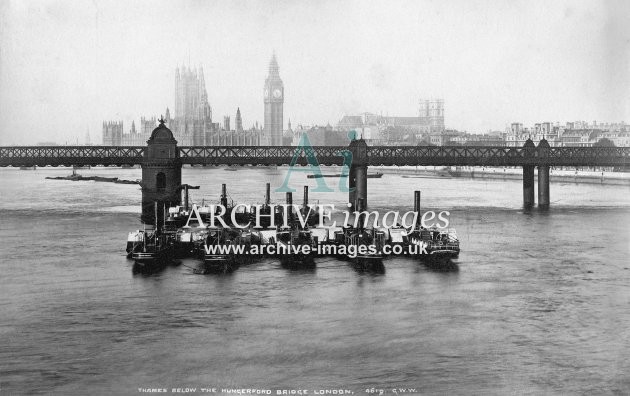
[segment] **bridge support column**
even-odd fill
[[[366,210],[368,206],[367,191],[367,170],[368,166],[367,143],[362,139],[350,141],[349,149],[352,154],[352,162],[350,167],[349,182],[349,200],[351,210],[357,210],[358,202],[361,198],[364,208],[362,209]]]
[[[360,199],[362,202],[363,210],[367,209],[368,200],[367,187],[367,166],[357,166],[355,170],[356,178],[356,191],[355,195],[356,199],[355,203],[358,207],[358,203]]]
[[[351,166],[349,171],[348,180],[349,193],[348,197],[348,201],[351,205],[351,210],[354,210],[357,201],[356,200],[356,168],[352,166]]]
[[[141,221],[146,224],[154,225],[158,228],[163,223],[165,210],[172,205],[178,205],[181,200],[180,194],[181,176],[181,163],[177,146],[177,142],[174,138],[172,132],[164,125],[164,121],[162,118],[158,127],[154,129],[150,138],[147,142],[147,148],[141,165],[142,169],[142,210]],[[155,205],[157,201],[157,210]]]
[[[525,209],[529,209],[533,207],[534,203],[535,195],[534,187],[535,183],[534,178],[534,166],[530,165],[525,165],[527,166],[523,166],[523,205]]]
[[[550,204],[550,190],[549,188],[550,184],[549,180],[549,176],[550,166],[538,166],[538,207],[542,209],[548,209]]]
[[[537,148],[539,165],[538,166],[538,207],[541,209],[548,209],[550,205],[549,179],[550,167],[548,164],[550,150],[550,146],[547,140],[543,138],[539,143]]]

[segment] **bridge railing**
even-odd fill
[[[556,147],[549,150],[548,161],[549,165],[562,166],[570,166],[576,163],[582,164],[584,166],[626,166],[630,165],[630,147]]]
[[[372,166],[388,165],[401,166],[512,166],[535,165],[564,166],[630,166],[630,147],[553,147],[545,149],[539,148],[471,146],[367,146],[367,165]],[[305,148],[289,146],[183,146],[178,148],[182,164],[203,165],[286,165],[291,163],[297,150],[297,165],[307,165],[314,156],[320,165],[341,165],[348,154],[348,146],[317,146]],[[0,147],[0,166],[18,166],[127,165],[142,164],[146,146],[18,146],[16,147]]]
[[[93,166],[102,165],[132,165],[141,163],[146,147],[142,146],[17,146],[15,147],[0,147],[0,166],[76,166],[89,165]]]
[[[368,146],[368,164],[374,166],[378,165],[441,166],[512,166],[535,165],[566,166],[617,166],[630,165],[630,147],[554,147],[550,149],[515,147],[462,146]]]
[[[368,146],[368,164],[373,166],[378,165],[395,165],[402,166],[407,165],[411,166],[430,165],[442,166],[451,165],[489,165],[492,163],[505,163],[507,158],[515,157],[522,161],[525,156],[525,152],[517,148],[499,147],[445,146]]]
[[[319,165],[343,165],[343,158],[340,154],[348,148],[341,146],[316,146],[305,148],[290,146],[184,146],[179,148],[180,158],[183,164],[200,165],[287,165],[291,163],[297,151],[298,156],[296,161],[296,165],[307,165],[309,158],[315,157]]]

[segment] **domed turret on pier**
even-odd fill
[[[181,164],[177,143],[171,130],[165,124],[165,120],[160,118],[158,127],[153,130],[147,144],[142,165],[142,221],[147,224],[154,224],[158,227],[163,220],[163,212],[170,206],[180,204],[179,187],[181,183]],[[155,218],[157,213],[157,222]]]
[[[160,124],[152,132],[150,139],[146,142],[149,144],[161,143],[162,144],[166,143],[177,144],[177,143],[172,132],[165,124],[166,120],[162,118],[159,120]]]

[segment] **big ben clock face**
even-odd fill
[[[269,91],[270,90],[266,89],[264,91],[264,97],[267,98],[269,97]]]
[[[274,98],[278,99],[282,97],[282,93],[281,90],[276,88],[273,92],[273,94]]]

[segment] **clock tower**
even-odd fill
[[[265,110],[264,117],[264,133],[269,145],[275,146],[279,146],[283,145],[282,141],[283,135],[283,115],[284,87],[279,75],[279,69],[276,58],[275,53],[270,61],[268,75],[265,81],[264,90],[264,106]]]

